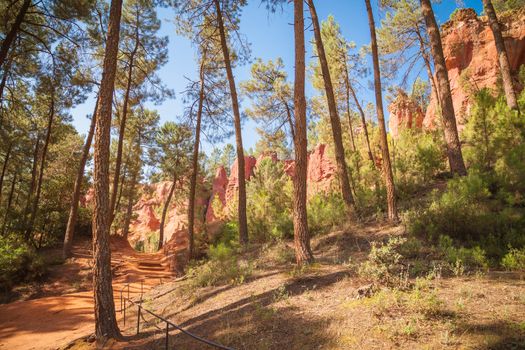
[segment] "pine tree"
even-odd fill
[[[365,0],[368,15],[371,39],[372,56],[374,71],[374,82],[376,102],[377,117],[380,130],[380,137],[382,156],[382,165],[383,175],[387,192],[388,219],[395,222],[398,221],[398,216],[396,198],[396,194],[390,158],[384,115],[382,96],[381,78],[379,62],[379,56],[375,30],[375,21],[370,2],[370,0]]]

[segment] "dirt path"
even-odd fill
[[[0,306],[0,350],[33,349],[57,349],[82,336],[94,332],[93,297],[92,290],[87,291],[47,297],[25,301],[18,301]],[[130,294],[138,296],[141,292],[141,280],[146,290],[173,276],[161,264],[162,254],[142,254],[136,252],[124,242],[112,241],[112,266],[114,273],[114,291],[116,308],[119,309],[119,292],[126,284],[130,282]],[[88,264],[90,257],[90,252],[77,246],[74,252],[75,262]]]

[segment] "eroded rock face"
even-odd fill
[[[307,179],[307,187],[308,197],[314,196],[316,193],[329,192],[332,187],[336,178],[336,165],[334,160],[328,156],[326,145],[320,144],[310,152],[308,156]]]
[[[497,53],[492,32],[485,17],[478,17],[473,9],[462,9],[457,12],[452,20],[445,23],[442,28],[442,40],[445,58],[451,87],[452,97],[459,129],[461,129],[470,111],[473,92],[483,88],[489,88],[493,90],[497,87],[500,74]],[[517,74],[521,65],[525,64],[525,10],[499,17],[503,29],[503,34],[512,71],[516,79],[515,86],[520,89],[517,79]],[[432,100],[427,111],[423,122],[424,128],[432,129],[439,125],[436,108],[436,101]]]
[[[389,119],[389,128],[390,132],[395,139],[403,130],[410,129],[422,129],[423,121],[425,116],[420,106],[402,90],[399,90],[396,99],[389,105],[388,109],[390,114]]]
[[[212,191],[207,208],[206,215],[206,222],[210,223],[215,221],[219,219],[218,214],[214,212],[212,203],[218,200],[224,207],[226,204],[226,190],[228,183],[228,177],[226,171],[222,165],[217,169],[212,185]]]
[[[237,195],[239,186],[239,180],[238,176],[239,172],[237,158],[233,164],[230,173],[228,184],[226,188],[226,200],[227,202],[233,199]],[[245,180],[248,181],[253,174],[254,168],[257,162],[256,158],[251,156],[245,156]]]

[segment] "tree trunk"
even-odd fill
[[[382,96],[381,78],[380,73],[379,58],[375,28],[375,22],[370,2],[370,0],[365,0],[368,15],[371,38],[371,43],[374,72],[374,81],[377,115],[380,132],[380,136],[382,155],[382,161],[383,173],[387,194],[388,219],[394,222],[399,221],[396,202],[396,196],[392,170],[390,159],[384,115]]]
[[[230,89],[234,119],[236,142],[239,187],[238,192],[238,210],[239,232],[239,237],[240,243],[244,246],[246,246],[248,242],[248,232],[246,210],[246,194],[245,171],[245,163],[242,139],[241,117],[240,115],[238,99],[234,77],[231,65],[230,56],[219,0],[214,0],[217,16],[221,45],[224,58],[224,62]]]
[[[116,72],[122,4],[122,0],[111,0],[109,21],[103,67],[103,74],[99,94],[99,106],[96,117],[96,127],[94,151],[94,187],[95,191],[93,221],[93,254],[94,258],[93,271],[94,304],[95,324],[95,335],[100,346],[109,338],[121,338],[116,318],[113,294],[111,266],[111,252],[109,242],[110,219],[109,194],[109,167],[110,135],[114,85]]]
[[[295,145],[294,149],[295,155],[295,173],[293,177],[293,194],[294,192],[293,205],[294,240],[296,259],[297,265],[307,264],[313,262],[314,258],[310,246],[310,240],[308,228],[306,203],[307,199],[307,134],[306,111],[305,86],[305,50],[304,27],[304,13],[303,0],[294,0],[294,29],[295,51],[295,66],[294,99],[295,131],[296,137],[294,141]]]
[[[174,176],[172,185],[171,185],[169,193],[164,205],[161,218],[159,236],[159,241],[158,250],[159,250],[163,247],[164,235],[164,227],[167,214],[171,200],[175,190],[177,178],[178,177]]]
[[[71,250],[78,213],[79,202],[82,183],[84,176],[85,167],[89,154],[95,129],[96,118],[99,100],[98,95],[96,102],[89,129],[83,149],[74,185],[70,209],[63,247],[63,255],[65,259],[71,257]]]
[[[505,94],[509,108],[514,110],[518,110],[518,106],[516,92],[514,88],[508,56],[506,49],[504,40],[498,19],[491,0],[483,0],[483,4],[486,15],[487,15],[490,26],[493,33],[495,44],[497,50],[500,69],[502,77]]]
[[[341,186],[342,195],[348,214],[353,217],[355,210],[355,204],[348,176],[348,170],[345,158],[345,153],[342,139],[341,124],[338,114],[329,68],[323,44],[319,22],[313,0],[307,0],[313,24],[315,40],[325,88],[333,139],[338,176]]]
[[[40,135],[38,135],[36,141],[35,149],[34,149],[32,166],[31,175],[31,180],[28,193],[23,217],[26,221],[29,214],[31,205],[31,201],[33,194],[36,182],[36,178],[38,169],[38,159],[40,143]],[[18,196],[17,199],[18,201]]]
[[[351,114],[350,99],[351,92],[350,91],[350,81],[348,71],[345,64],[345,81],[346,103],[346,109],[348,120],[350,136],[351,139],[352,151],[355,152],[357,151],[357,147],[356,147],[354,134],[352,118]],[[345,61],[346,63],[346,58]]]
[[[443,124],[446,146],[447,144],[447,154],[450,166],[451,172],[463,176],[467,173],[462,154],[461,145],[459,138],[450,87],[447,69],[446,68],[439,28],[435,19],[430,0],[420,0],[430,42],[434,63],[437,80],[437,89],[440,96],[442,120]]]
[[[54,91],[53,89],[51,99],[50,112],[48,122],[47,129],[42,152],[39,173],[36,190],[36,194],[33,203],[29,221],[25,234],[26,241],[30,239],[33,233],[34,225],[38,208],[41,193],[43,178],[47,155],[47,153],[49,146],[54,118],[55,116],[55,102]]]
[[[190,182],[188,218],[188,240],[189,244],[188,249],[188,260],[192,259],[194,255],[194,233],[195,211],[195,199],[197,183],[198,169],[198,162],[200,142],[201,123],[204,98],[204,67],[206,59],[206,55],[204,52],[200,69],[200,88],[198,109],[196,119],[195,140],[193,152],[192,167]]]
[[[128,239],[129,229],[129,228],[131,221],[134,199],[135,188],[137,179],[138,171],[134,171],[131,179],[128,197],[128,201],[127,205],[125,218],[123,226],[122,235],[126,240]]]
[[[361,118],[361,122],[364,134],[367,147],[368,157],[374,169],[376,166],[375,160],[373,154],[371,147],[369,136],[368,129],[366,122],[366,117],[361,105],[358,99],[355,91],[350,81],[348,79],[348,87],[354,101],[358,110],[359,114]]]
[[[129,101],[132,84],[133,67],[135,56],[138,50],[139,44],[138,30],[137,30],[134,49],[130,54],[130,57],[128,70],[127,83],[123,104],[123,113],[120,121],[118,142],[114,176],[113,181],[113,186],[111,194],[110,207],[110,211],[111,215],[110,224],[112,223],[115,215],[116,202],[120,178],[121,165],[122,161],[123,145],[127,120]]]
[[[31,4],[31,0],[24,0],[15,20],[11,28],[5,37],[0,48],[0,69],[4,66],[5,61],[12,44],[16,37],[26,14]]]
[[[10,140],[6,154],[4,158],[4,162],[2,168],[2,170],[0,176],[0,202],[1,204],[2,192],[4,178],[8,164],[11,154],[13,144]]]
[[[15,187],[18,173],[15,172],[11,185],[10,193],[9,194],[8,201],[5,214],[1,233],[3,237],[5,235],[5,231],[9,217],[11,207],[14,194]]]

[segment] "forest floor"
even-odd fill
[[[92,257],[90,241],[85,240],[76,243],[73,249],[73,257],[62,264],[53,265],[44,282],[18,287],[15,292],[19,300],[6,304],[0,304],[0,350],[33,349],[57,349],[80,337],[94,333],[93,296],[91,280]],[[119,308],[120,290],[130,283],[130,296],[140,295],[142,287],[145,291],[173,276],[161,266],[162,254],[144,254],[136,252],[125,242],[114,238],[111,243],[112,247],[112,267],[114,278],[114,290],[116,307]],[[60,257],[61,251],[48,251],[48,256]]]
[[[249,277],[241,283],[211,287],[191,288],[191,279],[182,282],[162,284],[152,289],[144,296],[144,307],[165,317],[198,335],[237,349],[481,349],[525,349],[525,274],[494,271],[454,277],[436,275],[432,278],[412,280],[413,287],[405,289],[382,288],[370,297],[357,298],[358,290],[368,283],[356,273],[355,266],[366,259],[372,242],[403,234],[403,227],[374,224],[357,226],[314,238],[311,243],[317,260],[313,266],[299,270],[290,263],[276,263],[270,252],[250,253],[257,263]],[[131,322],[121,330],[133,340],[114,343],[110,349],[164,349],[164,331],[152,318],[146,315],[147,324],[141,320],[141,335],[136,338],[136,322]],[[171,348],[182,349],[212,349],[177,331],[171,331],[169,341]],[[70,349],[90,349],[94,346],[80,340]],[[138,317],[135,311],[128,316],[133,321]]]

